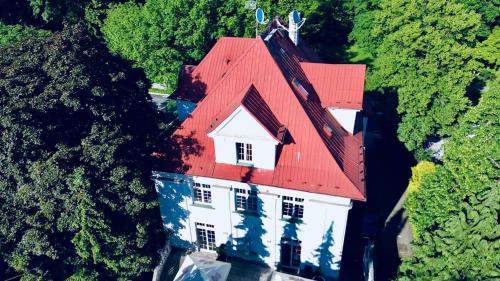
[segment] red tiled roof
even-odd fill
[[[207,131],[207,134],[211,132],[215,129],[229,117],[240,105],[244,107],[277,141],[281,143],[286,130],[284,126],[280,123],[274,115],[269,107],[253,85],[250,85],[239,95],[235,97],[225,109],[218,114],[210,125]]]
[[[224,52],[214,52],[215,47],[192,73],[199,72],[200,76],[206,77],[204,81],[208,90],[193,112],[170,137],[170,151],[165,154],[171,157],[160,169],[172,172],[253,183],[303,191],[339,196],[359,200],[365,200],[364,166],[364,153],[361,132],[353,135],[345,131],[324,107],[321,102],[322,96],[315,91],[315,86],[301,65],[309,59],[279,30],[268,42],[259,37],[255,39],[241,39],[246,48],[231,65],[222,71],[216,70],[220,78],[209,78],[208,72],[201,72],[200,68],[205,61],[217,62],[224,59],[210,56],[223,56]],[[287,133],[277,156],[277,163],[274,170],[268,170],[216,163],[213,140],[207,136],[206,130],[214,119],[237,102],[242,92],[247,93],[248,86],[252,84],[262,101],[254,102],[257,107],[266,104],[273,116],[286,127]],[[309,94],[307,98],[300,94],[296,87],[292,86],[295,78]],[[331,133],[324,132],[325,123],[331,128]]]
[[[365,74],[366,69],[365,65],[355,64],[327,64],[319,63],[301,62],[300,64],[308,79],[312,84],[321,101],[321,104],[325,107],[334,107],[358,109],[362,109]]]

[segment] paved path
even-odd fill
[[[231,259],[227,261],[231,264],[231,268],[227,281],[268,281],[273,273],[272,269],[251,262],[247,262],[239,260],[233,260]],[[164,266],[161,278],[162,281],[172,281],[177,273],[186,256],[186,251],[172,247],[172,251]],[[217,255],[205,252],[193,252],[191,255],[215,260]]]

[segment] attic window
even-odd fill
[[[294,85],[301,94],[303,97],[307,99],[309,95],[308,91],[306,90],[298,80],[299,79],[293,79],[293,81],[292,81]]]
[[[286,51],[282,48],[280,48],[281,55],[282,54],[286,53],[284,52]]]
[[[325,123],[323,127],[323,130],[327,135],[329,137],[333,136],[332,135],[333,130],[329,125]]]

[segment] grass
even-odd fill
[[[149,93],[163,94],[167,95],[169,94],[166,89],[150,88],[149,91]]]

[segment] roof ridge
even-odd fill
[[[286,75],[279,62],[277,62],[275,57],[273,56],[269,46],[262,40],[260,40],[264,45],[268,53],[271,57],[273,61],[280,71],[281,75],[287,84],[294,95],[300,106],[309,120],[317,136],[323,144],[321,149],[327,150],[325,152],[329,154],[336,165],[342,172],[342,176],[346,178],[353,186],[357,191],[362,192],[358,187],[358,186],[346,173],[342,165],[337,158],[342,156],[340,155],[336,156],[334,155],[335,151],[331,151],[330,146],[324,138],[328,138],[322,134],[323,127],[326,122],[323,120],[315,120],[312,115],[315,113],[309,111],[314,110],[308,106],[307,103],[316,103],[312,100],[304,100],[292,84],[294,79],[305,79],[308,84],[313,85],[309,80],[305,72],[300,65],[301,63],[296,57],[295,55],[289,55],[291,61],[298,64],[300,70],[303,77],[291,77],[293,79],[289,81],[286,77]],[[321,112],[316,112],[319,113],[324,114],[325,110],[321,104],[321,101],[316,105],[321,108]],[[275,34],[270,41],[274,39],[275,36],[282,36]],[[324,124],[315,124],[320,121]],[[286,52],[281,54],[284,56]]]

